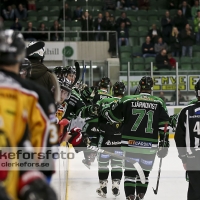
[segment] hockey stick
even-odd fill
[[[159,168],[157,181],[156,188],[155,190],[153,187],[154,194],[157,195],[158,191],[160,176],[161,172],[162,160],[164,158],[160,158]],[[168,124],[165,124],[164,133],[163,143],[163,147],[161,148],[165,148],[164,147],[166,136],[167,128]]]
[[[141,181],[143,185],[144,183],[145,185],[145,180],[146,182],[144,172],[139,163],[127,157],[118,155],[114,153],[107,151],[106,151],[102,149],[97,148],[99,147],[92,146],[88,146],[88,148],[86,149],[97,152],[98,153],[104,153],[119,159],[125,160],[129,162],[134,166],[138,173]]]
[[[41,41],[40,41],[38,42],[37,42],[34,44],[26,48],[26,57],[29,57],[29,55],[39,50],[40,49],[42,49],[45,45],[45,43]]]

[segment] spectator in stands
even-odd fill
[[[119,28],[122,22],[124,22],[126,27],[126,28],[130,28],[131,26],[131,22],[129,18],[128,19],[125,12],[121,12],[121,16],[117,19],[116,23]]]
[[[157,53],[155,60],[157,69],[159,70],[160,69],[171,69],[171,67],[169,63],[168,56],[167,58],[167,53],[166,49],[163,49],[158,55]]]
[[[180,90],[178,90],[178,97],[179,103],[182,102],[186,101],[185,100],[184,96],[181,94]],[[171,99],[171,101],[176,101],[176,91],[175,91],[172,96]]]
[[[63,31],[63,30],[60,25],[58,21],[56,20],[55,19],[54,24],[51,28],[52,29],[50,30],[55,32],[50,34],[51,41],[63,41],[63,34],[58,31]]]
[[[178,28],[179,31],[181,31],[186,27],[184,26],[188,23],[186,18],[187,17],[183,16],[182,11],[180,8],[177,12],[177,14],[174,18],[173,21],[173,25]]]
[[[172,57],[172,53],[170,52],[168,52],[167,57],[168,55],[169,64],[173,70],[174,69],[176,68],[176,62],[175,58]]]
[[[18,10],[16,10],[17,16],[18,19],[22,20],[26,20],[27,16],[27,9],[22,6],[24,5],[20,4],[18,6]]]
[[[86,11],[82,17],[81,23],[82,29],[82,31],[92,31],[93,29],[93,20],[91,15],[88,15],[90,14]],[[91,33],[82,33],[81,35],[82,41],[92,41],[93,39],[93,34]]]
[[[136,0],[119,0],[121,1],[117,1],[117,8],[123,10],[121,9],[128,10],[138,10],[138,1]]]
[[[9,28],[16,31],[21,31],[22,30],[22,26],[19,22],[18,18],[16,18],[15,23],[14,21],[13,25]]]
[[[142,10],[148,10],[149,8],[149,0],[139,0],[139,9]]]
[[[150,36],[148,36],[146,37],[146,41],[147,42],[143,43],[142,48],[143,57],[155,57],[156,56],[154,48],[154,44],[150,42],[152,41],[151,40]]]
[[[115,0],[104,0],[104,3],[103,10],[115,10],[116,9],[116,5]]]
[[[158,41],[159,42],[155,43],[154,48],[155,53],[158,54],[162,49],[166,49],[167,51],[167,47],[168,48],[166,43],[164,42],[163,41],[162,37],[160,37],[159,36]]]
[[[106,29],[106,25],[103,19],[103,17],[102,13],[99,13],[97,18],[95,19],[94,24],[95,31],[104,31]],[[95,40],[98,41],[104,41],[105,39],[105,34],[103,33],[97,32],[95,35]]]
[[[196,35],[196,40],[197,44],[200,44],[200,9],[197,13],[197,15],[194,20],[194,31]]]
[[[121,1],[117,1],[117,9],[122,9],[120,10],[125,9],[125,7],[126,1],[124,0],[119,0]]]
[[[162,36],[164,41],[169,44],[170,41],[169,40],[172,29],[172,19],[171,19],[169,11],[167,11],[166,10],[165,15],[161,20],[162,32]]]
[[[128,27],[127,29],[124,22],[121,22],[120,28],[118,30],[118,42],[119,46],[125,46],[123,45],[128,46],[128,37],[129,39]]]
[[[27,32],[31,32],[29,33],[25,33],[23,34],[26,41],[36,41],[36,39],[37,35],[33,32],[37,30],[33,27],[33,26],[32,22],[28,22],[28,27],[24,30]]]
[[[181,32],[181,36],[182,52],[182,56],[186,56],[186,55],[188,51],[189,56],[192,57],[193,46],[195,42],[195,37],[193,31],[191,29],[189,24],[186,24],[185,29]]]
[[[191,9],[192,18],[194,19],[197,15],[198,10],[200,10],[199,1],[200,0],[195,0],[195,4]]]
[[[178,7],[178,0],[168,0],[168,8],[169,10],[173,9],[177,9]]]
[[[116,32],[112,32],[114,33],[109,33],[109,48],[108,52],[111,53],[111,56],[116,55]],[[110,17],[110,22],[108,26],[108,30],[111,31],[116,31],[117,29],[117,27],[114,16],[112,14]]]
[[[73,16],[73,20],[78,20],[79,22],[82,18],[83,13],[81,8],[82,7],[78,6],[77,5],[76,10],[74,10]]]
[[[48,32],[47,34],[48,30],[45,25],[44,23],[41,23],[38,28],[39,29],[37,30],[42,32],[38,34],[38,40],[47,41],[48,39]]]
[[[103,22],[105,26],[105,28],[104,26],[105,30],[108,30],[109,29],[110,19],[110,13],[107,11],[106,11],[103,18]]]
[[[156,24],[153,24],[152,27],[153,28],[148,31],[148,37],[149,35],[151,39],[151,43],[155,44],[157,41],[160,36],[161,38],[161,32],[158,28],[157,30]]]
[[[59,14],[58,21],[60,21],[60,19],[68,21],[70,21],[72,17],[71,10],[68,5],[68,3],[65,3],[65,6],[63,10],[63,8],[61,9]]]
[[[159,98],[160,98],[165,102],[169,100],[167,99],[166,98],[163,91],[160,91]]]
[[[172,32],[170,36],[170,43],[171,47],[172,55],[178,57],[180,56],[181,48],[181,40],[179,32],[177,28],[175,27],[173,27]]]
[[[14,9],[13,9],[11,5],[10,5],[6,8],[8,9],[3,9],[2,11],[2,15],[5,21],[6,20],[14,20],[16,18],[16,14]]]
[[[35,0],[27,0],[28,2],[28,9],[31,10],[36,10],[36,7]]]
[[[181,6],[180,7],[181,11],[182,10],[183,17],[184,15],[186,19],[191,19],[192,15],[191,17],[191,9],[190,5],[187,4],[187,1],[183,1]]]

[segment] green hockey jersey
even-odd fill
[[[166,106],[163,100],[157,97],[144,93],[138,95],[126,96],[117,102],[112,103],[108,106],[104,106],[101,111],[103,116],[107,118],[110,123],[123,123],[122,136],[121,147],[123,151],[130,152],[149,154],[153,154],[157,151],[158,143],[158,139],[160,135],[160,140],[162,140],[164,135],[164,130],[165,124],[169,125],[169,116],[167,111]],[[168,139],[169,129],[167,125],[166,136],[167,141]]]

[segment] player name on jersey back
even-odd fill
[[[132,107],[145,108],[147,108],[155,110],[157,109],[157,105],[159,104],[146,102],[137,101],[135,102],[130,102],[132,103]]]

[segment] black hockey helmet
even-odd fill
[[[99,83],[99,87],[106,88],[108,88],[110,84],[110,79],[107,77],[103,77]]]
[[[195,85],[196,96],[199,97],[200,97],[200,78]]]
[[[65,99],[69,99],[71,94],[72,89],[71,84],[71,82],[66,79],[65,80],[64,82],[63,79],[59,79],[59,82],[61,90],[61,96],[62,94],[62,90],[66,92],[67,92],[67,94],[65,98]]]
[[[25,47],[26,47],[23,37],[24,36],[20,33],[9,29],[8,30],[0,31],[0,65],[8,65],[6,66],[13,65],[19,63],[21,63],[25,56],[26,51]]]
[[[143,76],[139,82],[140,88],[140,90],[152,90],[153,84],[153,79],[149,76],[144,76],[144,78]]]
[[[122,82],[117,81],[113,86],[112,89],[113,87],[113,91],[115,95],[124,95],[124,94],[126,90],[125,84]]]
[[[62,74],[66,76],[69,74],[76,74],[76,69],[72,66],[67,66],[62,69]]]
[[[31,61],[30,63],[29,59],[25,58],[24,59],[21,63],[20,70],[20,75],[25,75],[26,78],[29,78],[31,74],[31,70],[32,68]]]
[[[54,68],[53,71],[56,75],[60,75],[62,71],[62,67],[60,66],[58,66]]]

